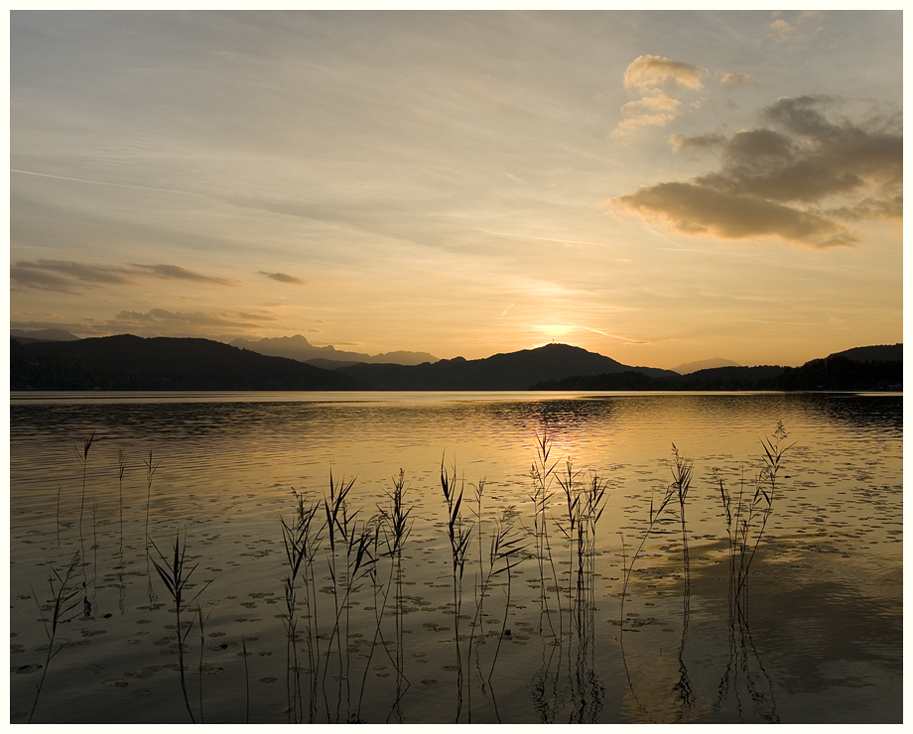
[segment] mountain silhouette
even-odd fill
[[[67,331],[59,329],[26,330],[16,329],[11,329],[11,336],[15,337],[22,343],[37,341],[72,341],[77,340],[80,338]]]
[[[722,367],[739,367],[740,365],[734,361],[718,357],[702,360],[681,364],[672,370],[682,375],[687,375],[697,371]]]
[[[613,359],[573,346],[562,344],[550,344],[538,348],[494,355],[485,359],[467,360],[461,357],[413,366],[386,364],[358,364],[340,368],[339,371],[382,390],[478,390],[485,391],[524,390],[542,380],[557,380],[575,375],[588,375],[635,370],[647,375],[658,377],[674,375],[671,371],[652,368],[626,366]]]
[[[211,340],[192,338],[141,338],[131,334],[69,341],[46,341],[22,344],[11,338],[11,390],[290,390],[341,390],[364,389],[365,385],[348,376],[289,359],[266,356]]]
[[[681,375],[674,371],[624,365],[611,358],[571,345],[555,344],[473,360],[460,357],[415,365],[326,361],[337,369],[325,369],[290,358],[266,355],[207,339],[121,335],[68,341],[20,341],[11,337],[10,390],[253,390],[260,391],[381,390],[514,391],[527,390],[902,390],[902,344],[860,347],[813,360],[798,368],[774,366],[712,368]]]
[[[734,366],[705,369],[686,374],[675,373],[659,376],[630,371],[592,375],[577,375],[566,378],[541,381],[531,387],[536,390],[582,390],[603,391],[626,390],[659,391],[737,391],[760,390],[793,391],[827,391],[902,390],[903,377],[902,344],[855,348],[810,361],[800,367],[764,366],[746,367]]]
[[[333,369],[343,365],[332,362],[347,363],[391,363],[413,365],[429,362],[436,362],[437,358],[426,352],[395,351],[374,355],[338,350],[332,345],[321,347],[312,345],[304,336],[299,334],[289,337],[265,338],[258,340],[247,340],[240,338],[234,340],[229,344],[265,355],[289,358],[304,362],[314,362],[319,366]]]

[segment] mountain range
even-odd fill
[[[738,367],[742,366],[731,360],[724,359],[719,357],[709,359],[696,361],[679,365],[672,370],[681,375],[686,375],[700,370],[711,369],[721,367]]]
[[[332,345],[321,347],[311,345],[304,336],[299,334],[289,337],[265,338],[255,341],[238,338],[229,343],[233,346],[249,350],[265,355],[290,358],[323,366],[325,361],[355,363],[393,363],[407,365],[415,365],[427,362],[435,362],[439,359],[426,352],[394,351],[375,355],[338,350]],[[333,368],[340,365],[329,365]]]
[[[88,339],[24,341],[32,337],[11,337],[11,390],[373,390],[657,390],[734,390],[897,389],[902,383],[902,344],[860,347],[812,361],[798,368],[772,366],[750,367],[729,366],[698,370],[685,376],[670,370],[624,365],[611,358],[570,345],[556,344],[473,360],[458,358],[410,365],[321,359],[324,367],[285,357],[264,355],[248,349],[204,339],[121,335]]]

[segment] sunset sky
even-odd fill
[[[303,335],[314,344],[370,353],[407,349],[470,359],[557,342],[574,344],[632,365],[663,367],[720,356],[744,364],[796,365],[849,347],[902,341],[902,165],[903,21],[901,11],[790,11],[778,12],[420,12],[12,12],[10,39],[10,316],[12,329],[64,328],[81,337],[128,333],[146,336],[200,336],[220,340]]]

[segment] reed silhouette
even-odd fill
[[[282,617],[286,628],[287,644],[286,686],[290,721],[297,724],[303,720],[303,698],[301,689],[300,666],[298,658],[298,583],[300,578],[306,578],[311,574],[314,555],[319,545],[319,530],[312,536],[314,520],[319,508],[316,504],[306,508],[303,497],[293,490],[296,501],[296,513],[294,521],[290,523],[280,517],[284,549],[288,565],[288,572],[284,584],[285,612]],[[313,650],[313,634],[309,623],[307,638],[310,675],[314,677],[318,660]],[[310,696],[309,717],[313,721],[314,697]],[[307,585],[305,591],[305,605],[309,606],[310,597]]]
[[[190,577],[197,566],[188,567],[186,553],[187,549],[186,535],[182,542],[180,535],[176,535],[173,544],[173,553],[167,558],[150,537],[149,542],[158,555],[158,559],[153,557],[152,561],[161,579],[174,602],[175,614],[175,631],[179,660],[178,665],[182,692],[186,709],[192,723],[196,723],[196,719],[191,708],[188,695],[184,659],[187,638],[193,626],[193,620],[182,624],[181,616],[209,584],[208,581],[190,600],[186,598],[185,593],[188,589]]]
[[[456,711],[454,723],[459,723],[461,715],[463,699],[463,664],[460,646],[460,620],[462,616],[462,583],[464,574],[466,557],[472,530],[471,524],[464,522],[461,513],[465,481],[458,477],[455,465],[449,473],[441,460],[440,481],[447,509],[447,530],[451,553],[453,601],[454,638],[457,678],[457,694]]]
[[[32,722],[51,661],[64,647],[58,643],[57,635],[61,625],[76,617],[78,613],[69,616],[79,605],[79,587],[71,586],[71,580],[76,570],[81,564],[80,556],[75,555],[62,574],[51,565],[48,581],[51,593],[51,598],[47,607],[42,607],[39,603],[39,611],[51,611],[51,619],[42,618],[47,639],[47,650],[42,672],[28,719],[28,723]],[[32,594],[37,604],[37,596],[32,589]]]
[[[784,456],[796,443],[784,445],[789,435],[780,420],[772,435],[761,439],[763,454],[761,467],[750,482],[746,480],[743,468],[736,492],[729,490],[722,479],[717,477],[721,502],[726,522],[728,553],[728,637],[729,659],[718,687],[718,697],[715,707],[719,709],[723,700],[731,693],[735,699],[740,719],[744,714],[743,694],[761,720],[774,723],[779,722],[772,682],[760,659],[751,634],[748,616],[748,589],[749,573],[769,520],[778,491],[777,477]]]

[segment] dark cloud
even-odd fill
[[[11,267],[11,280],[21,285],[31,287],[69,290],[76,285],[117,284],[130,284],[136,281],[132,272],[124,267],[81,263],[71,261],[40,259],[35,261],[20,261]]]
[[[215,283],[223,285],[237,285],[235,281],[203,275],[175,265],[149,265],[133,264],[129,267],[59,260],[40,259],[33,261],[19,261],[10,267],[10,277],[12,283],[28,288],[74,292],[82,288],[94,288],[103,285],[134,285],[142,278],[151,276],[163,279],[173,279]]]
[[[611,204],[644,218],[658,220],[683,233],[708,233],[726,240],[771,237],[816,247],[852,244],[858,240],[845,222],[869,219],[902,217],[903,140],[901,123],[893,118],[871,118],[863,123],[834,118],[842,102],[831,98],[805,96],[793,99],[783,97],[764,111],[762,117],[767,126],[738,132],[728,137],[713,134],[689,137],[675,134],[669,140],[675,150],[720,150],[720,169],[685,182],[666,182],[614,199]]]
[[[161,308],[153,308],[148,311],[122,310],[109,319],[103,320],[87,319],[81,323],[54,321],[10,321],[11,328],[30,330],[47,329],[62,329],[81,336],[105,336],[115,334],[130,333],[140,336],[172,336],[214,338],[214,333],[230,336],[250,336],[262,327],[265,322],[276,322],[275,315],[267,311],[256,313],[238,311],[204,312],[199,311],[191,312],[172,311]]]
[[[236,285],[237,282],[200,274],[175,265],[160,264],[154,265],[145,265],[135,264],[136,267],[149,271],[157,277],[164,279],[169,279],[188,280],[200,282],[209,282],[227,285]]]
[[[178,326],[189,327],[250,327],[256,325],[248,322],[253,321],[276,320],[271,315],[263,314],[254,317],[250,314],[242,314],[235,312],[208,313],[204,312],[177,312],[159,308],[154,308],[145,313],[141,312],[126,310],[117,313],[109,325],[117,324],[122,325],[153,325],[166,326],[170,328]]]
[[[70,281],[47,271],[31,267],[27,264],[11,265],[10,272],[11,284],[37,289],[61,292],[70,292]]]
[[[270,273],[263,271],[259,271],[260,274],[279,282],[291,284],[303,285],[307,282],[294,276],[283,273]]]
[[[755,237],[777,237],[796,242],[803,242],[821,247],[852,244],[856,240],[844,227],[821,216],[793,208],[755,196],[728,192],[698,183],[669,182],[646,188],[616,200],[626,208],[646,218],[658,217],[678,231],[688,234],[711,234],[723,239],[743,239]]]
[[[718,148],[723,146],[727,140],[725,136],[717,134],[708,134],[696,136],[686,136],[679,134],[674,134],[668,139],[676,153],[687,148],[701,150],[706,150]]]

